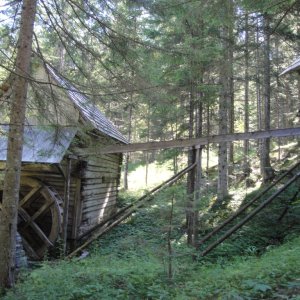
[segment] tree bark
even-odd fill
[[[206,147],[206,170],[207,182],[209,181],[209,169],[210,151],[210,147],[209,142]],[[206,118],[207,136],[211,135],[210,134],[210,105],[208,101],[206,109],[206,114],[207,118]],[[207,183],[207,190],[209,187],[209,185]]]
[[[221,90],[219,100],[219,134],[227,134],[229,130],[228,121],[230,118],[230,111],[229,109],[232,101],[231,88],[231,70],[232,66],[230,65],[231,61],[230,56],[230,27],[231,20],[228,20],[230,15],[232,3],[231,0],[227,0],[224,4],[224,9],[226,9],[226,15],[225,19],[224,24],[221,29],[222,48],[223,48],[222,62],[220,65],[220,76]],[[228,195],[228,144],[225,142],[219,144],[218,159],[218,179],[217,200],[214,206],[216,208],[221,205],[223,201]]]
[[[228,66],[228,80],[229,96],[228,94],[230,104],[228,109],[229,111],[229,133],[234,133],[235,110],[234,109],[234,68],[233,70],[234,59],[234,6],[233,2],[230,0],[228,2],[228,40],[227,44]],[[228,157],[229,163],[228,174],[231,175],[233,174],[234,164],[234,146],[233,142],[230,142],[228,150]]]
[[[28,78],[32,45],[34,23],[36,11],[37,0],[23,0],[20,29],[16,62],[16,74],[13,85],[13,95],[10,110],[10,123],[8,137],[7,157],[4,181],[4,186],[2,204],[2,209],[0,212],[0,243],[1,247],[0,256],[0,287],[13,287],[15,280],[15,243],[17,227],[19,192],[22,154],[24,125],[25,119],[26,101],[28,85]]]
[[[186,214],[187,236],[187,242],[189,245],[193,245],[194,221],[193,215],[194,207],[194,202],[195,180],[195,170],[194,168],[188,173],[187,182],[187,195]],[[194,84],[192,81],[190,84],[189,111],[189,138],[194,138],[194,123],[195,117],[194,119],[195,103]],[[195,150],[193,149],[188,151],[188,165],[195,163]]]
[[[147,123],[147,142],[149,142],[150,138],[150,115],[151,111],[150,104],[150,99],[148,102]],[[145,185],[148,186],[148,180],[149,164],[149,152],[146,153],[146,158],[145,175]]]
[[[128,173],[129,157],[129,153],[126,153],[125,155],[124,172],[124,190],[128,190]],[[131,139],[132,127],[132,104],[130,104],[129,109],[129,114],[128,131],[128,141],[130,144]]]
[[[270,79],[271,73],[270,75],[271,70],[270,59],[270,17],[266,12],[264,15],[264,27],[263,25],[264,33],[264,92],[264,111],[263,120],[264,130],[270,130],[270,106],[271,88]],[[260,166],[262,178],[265,183],[272,179],[274,175],[274,172],[271,166],[270,161],[270,138],[265,138],[267,139],[262,140],[260,156]]]
[[[249,36],[248,19],[249,17],[247,13],[245,16],[245,76],[245,103],[244,110],[245,108],[244,123],[244,132],[249,132]],[[243,169],[244,177],[248,177],[250,174],[250,167],[248,155],[249,155],[249,140],[245,140],[244,143],[244,158]]]

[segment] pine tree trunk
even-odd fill
[[[257,130],[261,130],[262,128],[262,114],[261,95],[261,84],[260,71],[260,67],[262,62],[260,60],[259,41],[259,25],[257,20],[256,37],[256,53],[255,51],[256,58],[255,62],[256,68],[256,90],[257,110]],[[260,146],[261,141],[258,141],[258,142]]]
[[[245,132],[249,132],[249,39],[248,18],[248,14],[246,14],[245,17],[245,76],[245,105],[244,112],[245,110],[244,121],[244,130]],[[243,169],[244,177],[248,177],[250,174],[250,167],[248,155],[249,155],[249,140],[245,140],[244,143],[244,158]]]
[[[270,103],[271,91],[270,78],[271,74],[270,63],[270,36],[269,17],[266,13],[264,16],[264,65],[264,116],[263,120],[264,130],[270,130]],[[267,182],[273,178],[274,172],[271,166],[270,161],[270,138],[262,140],[260,156],[260,163],[261,173],[263,180],[263,182]]]
[[[194,230],[194,220],[193,216],[194,204],[193,205],[195,186],[195,168],[188,172],[187,183],[187,197],[186,212],[187,234],[187,243],[192,246],[194,242],[193,236]],[[194,85],[191,81],[191,86],[189,104],[189,138],[194,138],[194,116],[195,104]],[[193,149],[188,152],[188,165],[194,164],[195,160],[195,150]]]
[[[279,40],[276,36],[275,39],[275,55],[274,59],[276,66],[276,89],[275,93],[276,113],[276,127],[279,128],[284,128],[281,123],[281,115],[282,111],[281,104],[281,96],[282,92],[281,91],[282,87],[280,83],[279,77],[280,71],[280,64],[279,45]],[[281,159],[281,138],[279,138],[275,140],[277,140],[278,150],[277,158],[280,163]]]
[[[260,60],[260,51],[259,47],[260,43],[260,38],[259,19],[257,19],[256,30],[256,44],[255,59],[255,63],[256,69],[255,67],[256,72],[255,76],[256,80],[256,97],[257,117],[257,130],[262,130],[262,114],[261,93],[261,84],[260,67],[262,62]],[[259,155],[261,151],[262,140],[258,139],[260,140],[257,140],[257,146],[258,150],[257,154]]]
[[[199,211],[198,205],[201,196],[202,164],[202,147],[196,149],[195,158],[195,159],[197,163],[195,173],[195,192],[193,210],[193,245],[195,246],[197,242],[198,238],[198,232],[199,214],[198,209]],[[199,95],[197,111],[197,124],[196,137],[201,137],[203,133],[203,96],[202,91]],[[201,78],[201,84],[203,84],[203,80]]]
[[[221,34],[223,53],[222,62],[220,65],[220,75],[221,89],[219,101],[219,134],[228,134],[229,128],[228,124],[228,120],[230,120],[230,111],[229,109],[232,101],[231,78],[232,67],[231,63],[231,51],[227,51],[230,49],[230,27],[227,22],[221,27]],[[214,206],[215,209],[220,206],[225,198],[228,196],[228,146],[226,142],[225,142],[219,144],[218,159],[218,180],[217,201]],[[226,9],[226,17],[230,16],[232,2],[231,0],[227,0],[224,6]]]
[[[209,169],[210,151],[210,146],[211,145],[207,144],[206,151],[206,168],[207,182],[209,181]],[[207,133],[206,133],[208,137],[210,134],[210,105],[211,104],[207,103],[207,109],[206,107],[207,112],[206,113],[207,119],[206,121]],[[207,183],[207,188],[207,190],[209,186]]]
[[[234,106],[234,72],[233,68],[234,58],[234,34],[233,30],[234,26],[233,20],[234,16],[234,6],[232,0],[228,0],[228,44],[227,48],[228,54],[228,63],[229,69],[228,67],[229,75],[228,73],[229,87],[229,92],[230,104],[228,109],[229,111],[229,133],[234,133],[234,123],[235,119]],[[228,174],[231,175],[233,174],[234,164],[234,145],[232,141],[229,145],[228,152],[229,150],[228,157],[229,163]]]
[[[124,190],[128,190],[128,173],[129,157],[129,153],[127,153],[125,154],[124,171]],[[129,114],[128,131],[128,142],[132,141],[131,140],[132,126],[132,105],[130,105],[129,110]]]
[[[10,123],[8,137],[7,157],[4,181],[4,186],[2,202],[2,209],[0,212],[0,243],[1,247],[0,256],[0,287],[13,287],[15,280],[15,261],[16,239],[18,210],[21,164],[22,157],[23,139],[28,81],[29,70],[32,45],[34,22],[37,4],[37,0],[23,0],[22,9],[18,48],[16,60],[16,74],[13,85],[13,94],[11,102]]]
[[[178,171],[178,153],[176,152],[175,156],[173,158],[173,168],[174,176]],[[178,129],[178,119],[176,114],[175,130],[174,140],[175,138],[175,140],[178,139],[178,133],[177,135]]]
[[[150,138],[150,101],[148,101],[148,105],[147,122],[147,142],[149,142]],[[147,150],[146,155],[146,159],[145,176],[145,184],[147,187],[148,183],[148,179],[149,163],[149,153]]]

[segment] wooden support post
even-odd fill
[[[226,233],[213,243],[206,248],[201,254],[201,256],[205,256],[221,243],[235,232],[250,220],[265,207],[269,204],[278,196],[283,192],[293,183],[300,177],[300,172],[299,172],[291,179],[280,189],[266,200],[263,202],[241,221],[230,229]]]
[[[200,240],[198,243],[197,248],[199,248],[202,244],[208,240],[222,229],[228,224],[231,222],[243,213],[248,208],[269,191],[277,184],[280,182],[289,175],[294,173],[293,172],[300,166],[300,162],[296,164],[286,172],[278,178],[278,179],[268,186],[260,193],[256,196],[250,201],[246,204],[240,208],[221,224],[214,229]]]
[[[72,258],[96,239],[100,237],[117,225],[127,218],[140,207],[144,205],[146,201],[150,200],[154,194],[171,185],[177,181],[189,171],[195,167],[195,164],[192,164],[169,179],[143,196],[131,204],[122,209],[118,212],[106,220],[97,225],[92,229],[82,235],[80,238],[82,238],[88,235],[92,235],[83,245],[78,248],[68,255],[68,258]]]
[[[81,183],[81,179],[80,178],[76,178],[76,186],[74,202],[73,218],[72,223],[72,234],[71,239],[72,237],[73,243],[72,248],[76,247],[76,243],[78,235],[78,228],[80,224],[81,220],[82,210],[82,202],[80,198]]]
[[[66,253],[67,241],[68,218],[69,207],[70,193],[70,181],[71,163],[72,163],[71,158],[68,158],[67,161],[66,172],[65,185],[64,192],[63,219],[63,230],[62,234],[63,238],[63,255],[67,254]]]

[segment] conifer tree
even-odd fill
[[[4,179],[4,185],[1,210],[0,211],[0,242],[1,246],[0,257],[0,287],[12,287],[15,282],[15,256],[18,209],[20,181],[24,129],[27,93],[30,74],[29,70],[33,36],[33,31],[36,11],[37,1],[33,0],[24,0],[22,6],[22,10],[17,54],[16,59],[14,79],[12,85],[12,99],[10,105],[10,119],[8,139],[6,167]]]

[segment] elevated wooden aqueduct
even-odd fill
[[[199,149],[201,145],[242,140],[260,139],[276,137],[300,136],[300,127],[212,136],[183,140],[129,144],[126,139],[117,129],[98,109],[93,103],[53,69],[49,65],[46,70],[42,71],[40,77],[45,78],[53,84],[54,91],[62,100],[56,104],[55,113],[63,111],[65,115],[60,115],[56,118],[64,121],[59,126],[41,125],[27,125],[25,131],[25,139],[22,161],[20,200],[18,212],[18,231],[21,236],[27,254],[33,259],[42,259],[47,249],[54,246],[56,241],[61,237],[65,250],[68,244],[74,251],[68,256],[72,257],[77,254],[92,241],[99,237],[124,220],[140,207],[150,200],[155,193],[172,184],[185,174],[197,166],[198,160],[127,207],[117,210],[116,206],[122,159],[122,153],[129,152],[173,148]],[[250,211],[244,219],[230,229],[215,242],[208,246],[201,254],[205,255],[247,222],[299,178],[300,165],[296,164],[244,207],[242,207],[223,223],[201,240],[199,245],[205,242],[261,198],[269,190],[292,174],[293,176],[275,193],[257,207]],[[0,171],[5,169],[7,139],[6,134],[8,127],[2,125],[0,140]],[[300,70],[300,60],[297,61],[282,73]],[[49,112],[54,111],[54,107],[44,107],[45,102],[42,106]]]

